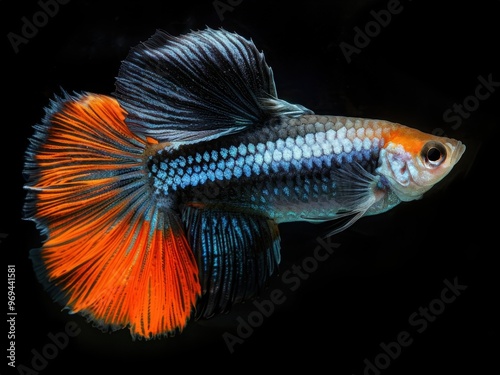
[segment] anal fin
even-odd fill
[[[187,237],[198,263],[199,274],[202,296],[197,305],[197,318],[208,318],[216,314],[228,311],[233,304],[254,297],[265,285],[269,278],[277,269],[280,261],[279,236],[278,226],[275,222],[259,214],[249,214],[217,207],[211,207],[185,206],[182,217],[186,227]]]

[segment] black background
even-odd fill
[[[16,54],[8,38],[8,33],[22,34],[22,16],[31,19],[41,6],[34,0],[17,3],[1,0],[0,7],[3,40],[2,123],[2,186],[0,223],[2,263],[16,265],[16,364],[32,368],[33,350],[41,351],[50,341],[47,334],[62,332],[67,322],[74,322],[81,331],[39,373],[62,374],[79,370],[96,374],[119,373],[129,370],[157,373],[177,371],[327,371],[332,374],[363,374],[366,359],[373,362],[382,350],[379,344],[394,341],[401,332],[408,331],[413,340],[380,374],[500,374],[500,347],[498,254],[498,158],[500,86],[458,125],[443,118],[444,112],[475,93],[479,75],[500,83],[498,18],[500,2],[400,1],[400,10],[348,64],[339,46],[343,42],[354,45],[355,27],[364,28],[373,18],[370,12],[387,8],[388,1],[311,1],[301,2],[234,1],[220,18],[213,1],[158,2],[152,1],[71,1],[60,8]],[[437,129],[466,143],[468,149],[453,173],[420,201],[402,204],[384,215],[364,219],[333,240],[340,245],[330,257],[313,267],[296,291],[278,275],[259,301],[268,300],[271,290],[281,290],[286,298],[231,354],[222,336],[226,332],[237,335],[238,317],[245,319],[256,309],[251,303],[236,306],[233,313],[206,321],[191,322],[182,334],[172,338],[150,341],[132,341],[127,330],[104,335],[79,316],[70,316],[51,301],[36,280],[28,256],[29,249],[40,245],[40,238],[32,222],[21,221],[24,192],[21,172],[27,142],[51,97],[63,90],[111,94],[118,69],[128,50],[160,28],[176,35],[207,26],[225,28],[252,39],[273,68],[279,95],[289,101],[305,105],[317,113],[379,118],[399,122],[430,132]],[[295,223],[282,226],[282,274],[312,257],[318,238],[329,226]],[[420,334],[410,323],[408,317],[441,296],[445,280],[455,280],[468,287]],[[6,365],[7,359],[2,355],[2,373],[19,373]],[[8,348],[6,336],[2,348]]]

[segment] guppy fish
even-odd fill
[[[148,339],[180,333],[190,319],[207,318],[228,311],[232,304],[255,297],[278,268],[280,260],[280,241],[278,224],[295,221],[321,222],[341,218],[346,222],[333,232],[345,229],[361,217],[385,212],[403,201],[416,200],[449,173],[466,149],[459,140],[434,136],[402,125],[382,120],[319,115],[306,108],[278,98],[271,69],[253,42],[234,33],[209,28],[175,37],[161,31],[131,50],[119,69],[114,96],[89,93],[63,94],[52,99],[41,124],[37,125],[27,151],[25,169],[27,195],[24,218],[34,221],[43,236],[43,246],[30,252],[37,276],[50,295],[72,313],[82,314],[104,331],[129,327],[132,337]]]

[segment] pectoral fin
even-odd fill
[[[369,172],[356,162],[337,169],[332,172],[334,181],[336,181],[337,189],[337,197],[336,202],[340,208],[335,217],[327,216],[303,217],[303,219],[313,222],[318,222],[333,221],[332,230],[328,232],[327,236],[332,236],[341,232],[348,228],[365,215],[368,210],[385,194],[377,188],[379,177]]]

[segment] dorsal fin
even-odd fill
[[[236,34],[223,30],[208,29],[192,32],[180,37],[172,36],[162,31],[158,31],[147,41],[132,49],[122,65],[117,79],[115,95],[128,113],[127,123],[132,132],[138,135],[151,137],[161,142],[183,141],[188,142],[197,142],[240,131],[252,125],[262,123],[268,118],[282,114],[293,115],[312,112],[299,105],[294,105],[278,99],[272,71],[265,61],[264,55],[258,51],[252,42]]]

